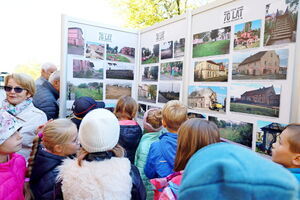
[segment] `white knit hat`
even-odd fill
[[[113,149],[116,145],[118,143],[120,131],[120,127],[119,123],[117,119],[113,113],[105,109],[96,109],[89,112],[83,119],[80,126],[79,131],[79,140],[83,148],[90,153],[107,151]]]

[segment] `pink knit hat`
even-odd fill
[[[157,132],[161,130],[163,126],[160,127],[155,129],[156,128],[153,128],[151,124],[147,122],[147,118],[149,113],[149,111],[158,110],[160,109],[158,108],[152,108],[148,110],[144,113],[143,124],[144,129],[148,132]]]

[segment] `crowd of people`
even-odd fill
[[[42,66],[41,77],[34,82],[33,78],[28,75],[19,73],[12,73],[5,77],[4,88],[6,95],[0,105],[0,200],[61,199],[71,200],[132,199],[136,200],[153,199],[263,199],[300,199],[300,124],[291,124],[286,127],[273,146],[272,161],[246,148],[233,144],[221,142],[219,129],[213,122],[197,118],[188,119],[187,114],[188,108],[178,100],[169,101],[161,108],[152,108],[145,112],[142,124],[143,130],[136,120],[138,104],[131,96],[123,96],[119,98],[114,108],[106,108],[104,102],[97,102],[89,97],[81,97],[75,100],[72,107],[73,115],[69,118],[58,118],[60,74],[55,65],[47,63]]]

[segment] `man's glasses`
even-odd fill
[[[16,93],[20,93],[24,90],[27,90],[19,87],[4,86],[4,90],[7,92],[11,92],[13,89]]]

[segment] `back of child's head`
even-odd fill
[[[110,151],[112,151],[116,154],[117,153],[113,151],[116,149],[120,150],[120,154],[116,156],[123,156],[123,149],[118,146],[117,145],[119,139],[120,131],[120,126],[118,120],[114,114],[109,111],[105,109],[95,109],[87,114],[83,119],[79,131],[79,139],[81,146],[82,144],[82,149],[79,153],[78,158],[78,163],[81,167],[81,163],[85,156],[91,153]]]
[[[180,101],[176,100],[171,100],[165,104],[162,110],[162,119],[165,123],[167,127],[165,128],[175,131],[177,131],[182,123],[187,120],[187,107],[183,105]]]
[[[216,124],[210,121],[194,118],[186,121],[182,124],[178,131],[178,143],[175,161],[175,168],[174,166],[175,171],[180,171],[184,169],[187,163],[194,153],[200,149],[210,144],[220,142],[220,135],[219,130]]]
[[[288,133],[287,136],[287,140],[289,144],[289,148],[291,152],[296,153],[300,153],[300,124],[298,123],[294,123],[287,125],[283,131],[286,131]]]
[[[131,120],[134,118],[135,118],[137,112],[138,106],[135,100],[130,96],[123,96],[119,98],[115,108],[114,111],[114,113],[119,120]]]
[[[209,145],[197,151],[190,159],[184,171],[184,175],[179,190],[179,199],[222,199],[226,200],[237,199],[270,199],[274,200],[289,199],[298,199],[299,192],[299,185],[297,180],[290,172],[279,165],[269,160],[262,157],[256,153],[244,147],[233,144],[225,143],[222,142]]]
[[[161,130],[162,128],[162,110],[159,108],[154,108],[147,110],[144,115],[143,122],[143,126],[145,131],[148,132],[157,132]]]

